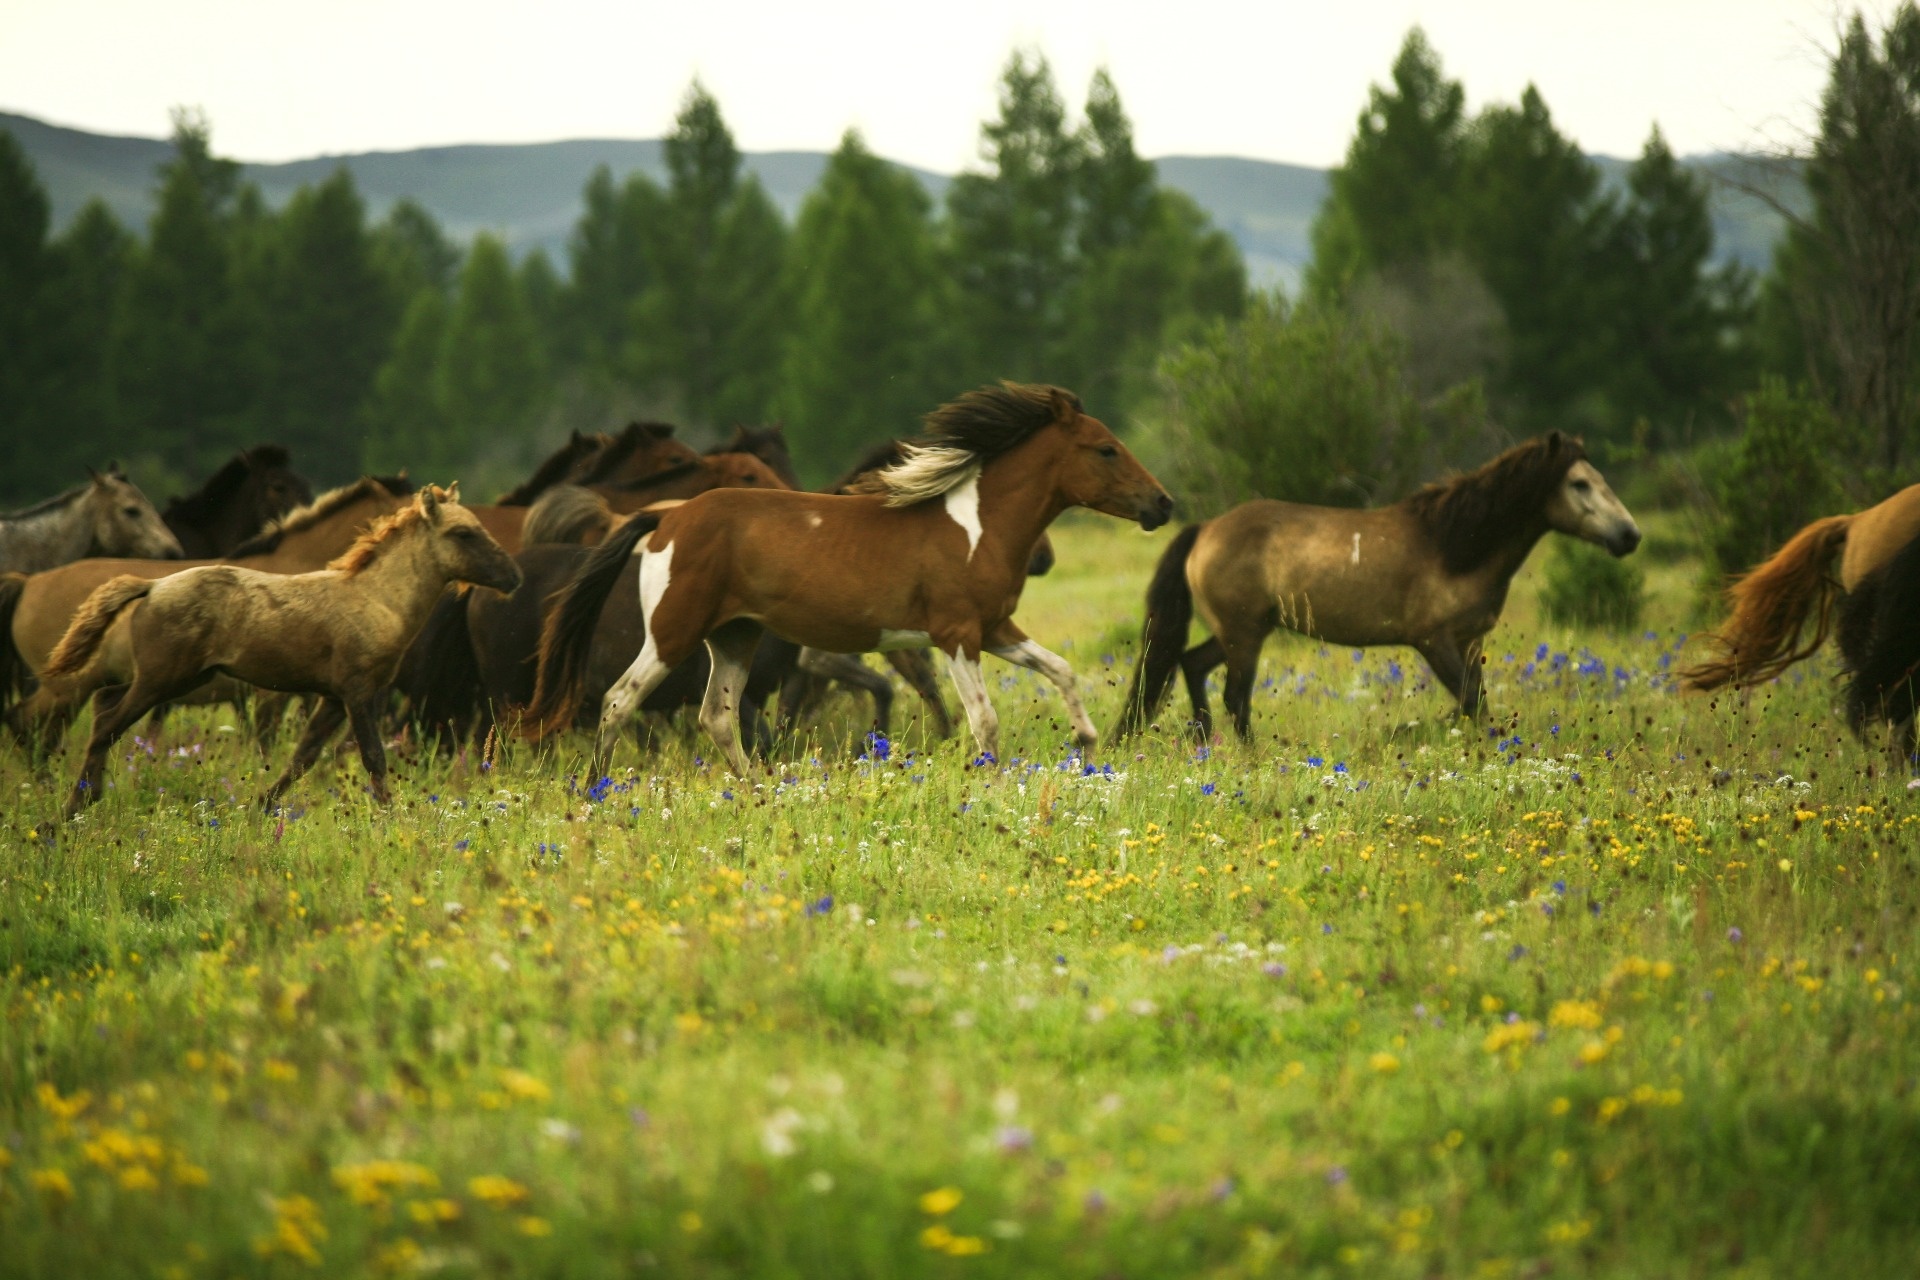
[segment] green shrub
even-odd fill
[[[1704,484],[1717,510],[1708,538],[1709,570],[1718,578],[1743,571],[1763,559],[1806,523],[1846,506],[1837,473],[1838,460],[1849,455],[1842,426],[1831,410],[1807,389],[1768,374],[1740,406],[1741,432],[1734,442],[1700,451],[1699,462]]]
[[[1546,567],[1542,603],[1548,619],[1559,624],[1627,630],[1640,626],[1645,604],[1645,576],[1640,567],[1629,558],[1616,558],[1596,546],[1567,537],[1552,538],[1552,549]]]

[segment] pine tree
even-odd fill
[[[627,354],[635,305],[654,280],[653,263],[666,214],[666,200],[658,185],[642,174],[631,175],[624,184],[616,187],[611,172],[603,165],[591,177],[583,192],[584,209],[569,240],[570,278],[561,300],[567,359],[603,376],[617,376]]]
[[[740,156],[714,99],[695,83],[664,146],[670,175],[651,281],[631,310],[626,363],[637,381],[676,398],[694,424],[710,426],[764,419],[775,394],[788,310],[781,281],[787,231],[774,204],[755,178],[740,176]]]
[[[48,428],[40,437],[41,451],[60,477],[72,477],[84,465],[94,465],[121,452],[111,340],[116,312],[122,303],[130,264],[138,247],[132,235],[122,227],[102,201],[90,200],[52,246],[48,292],[49,304],[42,311],[45,336],[50,354],[43,411],[37,420]]]
[[[259,392],[250,410],[259,436],[283,441],[316,475],[328,481],[345,481],[362,451],[358,435],[376,374],[391,344],[399,316],[388,281],[378,266],[364,220],[364,205],[344,167],[319,185],[300,189],[262,237],[262,265],[248,301],[258,310]]]
[[[953,180],[947,195],[950,254],[958,286],[960,343],[970,382],[1001,378],[1034,381],[1062,381],[1066,322],[1075,275],[1076,179],[1079,172],[1080,143],[1066,127],[1066,113],[1045,58],[1016,52],[1002,75],[998,118],[983,125],[981,150],[991,172],[961,174]]]
[[[1329,196],[1313,226],[1313,259],[1307,278],[1309,291],[1322,298],[1339,296],[1364,273],[1429,261],[1455,242],[1458,230],[1454,201],[1460,187],[1467,126],[1462,85],[1444,77],[1439,58],[1419,27],[1411,29],[1392,67],[1392,89],[1373,86],[1343,165],[1329,175]]]
[[[0,483],[11,496],[25,497],[42,485],[47,469],[35,455],[46,445],[38,418],[44,406],[48,357],[44,328],[52,268],[46,244],[50,215],[49,201],[28,158],[10,133],[0,130],[0,422],[7,426],[0,434]]]
[[[436,287],[422,287],[408,304],[391,348],[376,377],[366,419],[360,466],[365,473],[392,474],[408,468],[425,478],[441,476],[458,463],[471,442],[464,432],[456,439],[441,403],[439,376],[440,356],[446,344],[450,308],[446,294]]]
[[[372,258],[378,270],[388,282],[396,314],[403,311],[420,288],[432,287],[449,296],[457,280],[462,260],[461,250],[450,241],[432,214],[412,199],[401,199],[370,233]]]
[[[464,462],[502,438],[518,439],[528,433],[547,388],[547,371],[542,344],[520,292],[506,249],[497,238],[483,233],[472,244],[458,285],[458,296],[448,319],[436,371],[438,405],[447,424],[441,461]]]
[[[848,131],[801,210],[788,260],[788,289],[795,308],[776,413],[785,421],[793,453],[815,484],[832,479],[864,447],[880,439],[913,434],[919,417],[953,389],[937,381],[933,350],[943,285],[929,198],[916,178],[869,153],[856,132]]]
[[[254,390],[249,327],[234,284],[234,227],[237,216],[255,217],[240,201],[239,165],[212,154],[208,127],[202,117],[183,111],[175,115],[174,156],[163,167],[147,243],[134,261],[115,337],[114,362],[123,421],[133,441],[160,454],[171,465],[191,472],[209,468],[247,442],[245,414]]]

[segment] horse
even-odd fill
[[[601,494],[614,514],[631,514],[654,502],[688,497],[712,488],[727,486],[785,488],[774,472],[758,458],[747,454],[694,455],[671,462],[641,476],[611,480],[567,481]],[[532,508],[494,505],[468,508],[510,553],[522,548],[524,524]]]
[[[787,488],[798,490],[805,488],[793,464],[782,425],[773,424],[759,427],[736,425],[728,438],[705,451],[706,456],[725,454],[751,454],[767,464]]]
[[[703,640],[712,665],[700,719],[738,777],[749,774],[735,712],[763,629],[794,643],[836,653],[932,646],[943,651],[982,756],[998,757],[998,723],[978,664],[983,650],[1045,675],[1061,692],[1081,744],[1097,740],[1067,663],[1030,640],[1012,621],[1034,542],[1061,510],[1080,505],[1154,528],[1171,517],[1172,497],[1073,394],[1057,387],[1002,383],[973,390],[929,414],[905,461],[872,476],[866,493],[847,495],[715,490],[668,511],[651,532],[635,521],[602,543],[552,608],[543,629],[536,693],[522,731],[536,740],[568,726],[580,699],[581,679],[601,606],[639,548],[638,588],[645,638],[639,654],[604,699],[594,765],[603,769],[615,730]]]
[[[495,506],[529,506],[552,485],[565,482],[570,475],[600,453],[614,438],[602,432],[585,435],[576,430],[571,432],[567,441],[540,463],[532,475],[520,485],[495,499]]]
[[[21,696],[32,679],[42,674],[51,652],[91,593],[110,579],[129,575],[155,579],[213,562],[96,559],[81,561],[30,576],[0,575],[0,699]],[[413,488],[403,477],[363,477],[282,518],[239,547],[226,563],[262,572],[286,574],[316,571],[347,550],[374,521],[399,509]],[[87,670],[64,681],[46,682],[4,716],[15,738],[28,743],[50,741],[59,734],[88,695],[105,684],[124,683],[132,674],[124,634],[110,635]],[[205,701],[225,700],[231,689],[215,683],[200,692]]]
[[[32,507],[0,516],[0,572],[34,573],[88,557],[123,556],[179,559],[183,554],[182,546],[141,491],[113,465],[103,473],[89,470],[89,481]]]
[[[682,469],[697,466],[702,456],[677,439],[673,425],[654,422],[635,422],[617,436],[583,436],[574,432],[568,443],[542,463],[533,476],[493,504],[466,507],[510,553],[519,548],[528,505],[557,484],[572,484],[609,491],[641,483],[663,472],[681,473]]]
[[[604,496],[594,490],[572,484],[562,483],[551,486],[529,506],[521,531],[522,549],[540,545],[595,545],[604,538],[616,519]]]
[[[1555,431],[1522,443],[1468,474],[1425,487],[1398,503],[1374,510],[1331,508],[1267,500],[1253,500],[1178,533],[1159,562],[1147,592],[1143,644],[1116,734],[1123,737],[1138,731],[1160,707],[1177,668],[1184,674],[1199,735],[1211,739],[1212,720],[1205,689],[1206,674],[1226,662],[1225,702],[1242,741],[1251,735],[1251,698],[1260,650],[1268,633],[1279,628],[1347,646],[1408,645],[1420,653],[1469,717],[1484,713],[1480,646],[1501,613],[1512,578],[1545,533],[1555,530],[1627,556],[1640,542],[1639,526],[1586,456],[1583,442]],[[1188,650],[1189,621],[1196,610],[1213,638]]]
[[[1846,709],[1849,726],[1864,742],[1870,721],[1886,724],[1888,752],[1904,763],[1913,760],[1916,746],[1916,705],[1920,703],[1920,536],[1916,536],[1856,581],[1842,599],[1836,631],[1847,676]]]
[[[220,559],[287,512],[313,502],[310,484],[290,468],[290,453],[279,445],[264,445],[241,451],[220,468],[193,494],[171,499],[160,517],[179,541],[185,557],[195,559]]]
[[[1909,486],[1865,511],[1823,518],[1806,525],[1769,558],[1732,583],[1726,592],[1731,611],[1725,624],[1702,639],[1719,654],[1681,672],[1683,687],[1707,691],[1730,684],[1739,689],[1769,681],[1818,650],[1829,633],[1835,596],[1851,592],[1920,533],[1920,484]],[[1817,619],[1813,638],[1802,645],[1798,640],[1810,616]],[[1830,574],[1836,554],[1839,559],[1838,581]]]
[[[133,679],[95,694],[93,728],[84,762],[65,809],[69,819],[99,797],[108,750],[149,709],[180,698],[222,673],[265,688],[320,697],[286,770],[261,799],[267,809],[306,771],[343,720],[350,723],[375,800],[389,803],[384,752],[375,713],[409,644],[449,582],[460,581],[509,592],[521,581],[513,561],[457,501],[457,489],[430,487],[369,530],[325,570],[283,576],[227,565],[198,567],[158,580],[123,575],[94,591],[50,658],[45,672],[51,680],[82,671],[114,621],[132,606]]]

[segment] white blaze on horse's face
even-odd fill
[[[1641,534],[1636,522],[1611,489],[1602,475],[1591,463],[1583,459],[1570,466],[1547,509],[1548,523],[1555,530],[1601,546],[1616,556],[1626,556],[1639,545]]]

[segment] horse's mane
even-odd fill
[[[520,485],[499,498],[497,506],[527,506],[547,489],[565,479],[572,470],[586,461],[590,450],[596,454],[608,446],[610,438],[601,434],[583,436],[575,431],[568,442],[544,460],[530,477]]]
[[[611,476],[637,451],[644,446],[672,437],[677,429],[671,424],[652,422],[636,422],[631,424],[593,457],[583,473],[572,478],[573,484],[588,485],[601,483]]]
[[[904,458],[857,485],[857,491],[885,493],[887,506],[906,506],[940,496],[977,475],[980,468],[1070,412],[1082,412],[1081,400],[1072,393],[1050,385],[1003,382],[970,391],[924,416],[922,433],[917,439],[898,443]]]
[[[601,487],[622,493],[632,493],[673,482],[706,469],[708,464],[704,456],[680,462],[645,476]]]
[[[707,456],[724,453],[753,453],[759,456],[761,449],[775,445],[785,446],[784,429],[778,424],[756,427],[736,423],[730,436],[724,441],[711,447],[704,451]]]
[[[386,477],[364,476],[357,481],[322,494],[311,503],[269,523],[263,530],[228,553],[228,558],[241,558],[267,554],[278,549],[286,537],[306,530],[333,516],[343,509],[375,494],[379,490],[397,498],[412,494],[414,487],[404,476]]]
[[[843,476],[830,488],[833,493],[846,493],[875,490],[863,488],[860,483],[876,472],[899,464],[907,458],[903,440],[889,439],[877,443],[865,450]]]
[[[255,469],[271,467],[287,468],[290,463],[290,452],[280,445],[262,445],[238,453],[224,464],[194,493],[172,498],[162,514],[163,520],[197,526],[214,518],[220,505],[228,501]]]
[[[62,508],[72,503],[91,486],[83,484],[41,501],[31,506],[10,512],[0,513],[0,520],[12,521],[39,515]]]
[[[428,493],[441,502],[457,501],[457,495],[451,490],[428,484],[422,493],[415,496],[415,500],[379,519],[364,532],[342,553],[326,567],[352,577],[372,563],[384,545],[407,529],[426,520],[426,514],[420,499]]]
[[[1403,505],[1420,520],[1438,543],[1447,572],[1458,574],[1477,568],[1500,545],[1502,533],[1539,512],[1571,466],[1587,457],[1583,442],[1555,431],[1515,446],[1470,473],[1427,485],[1403,501]]]

